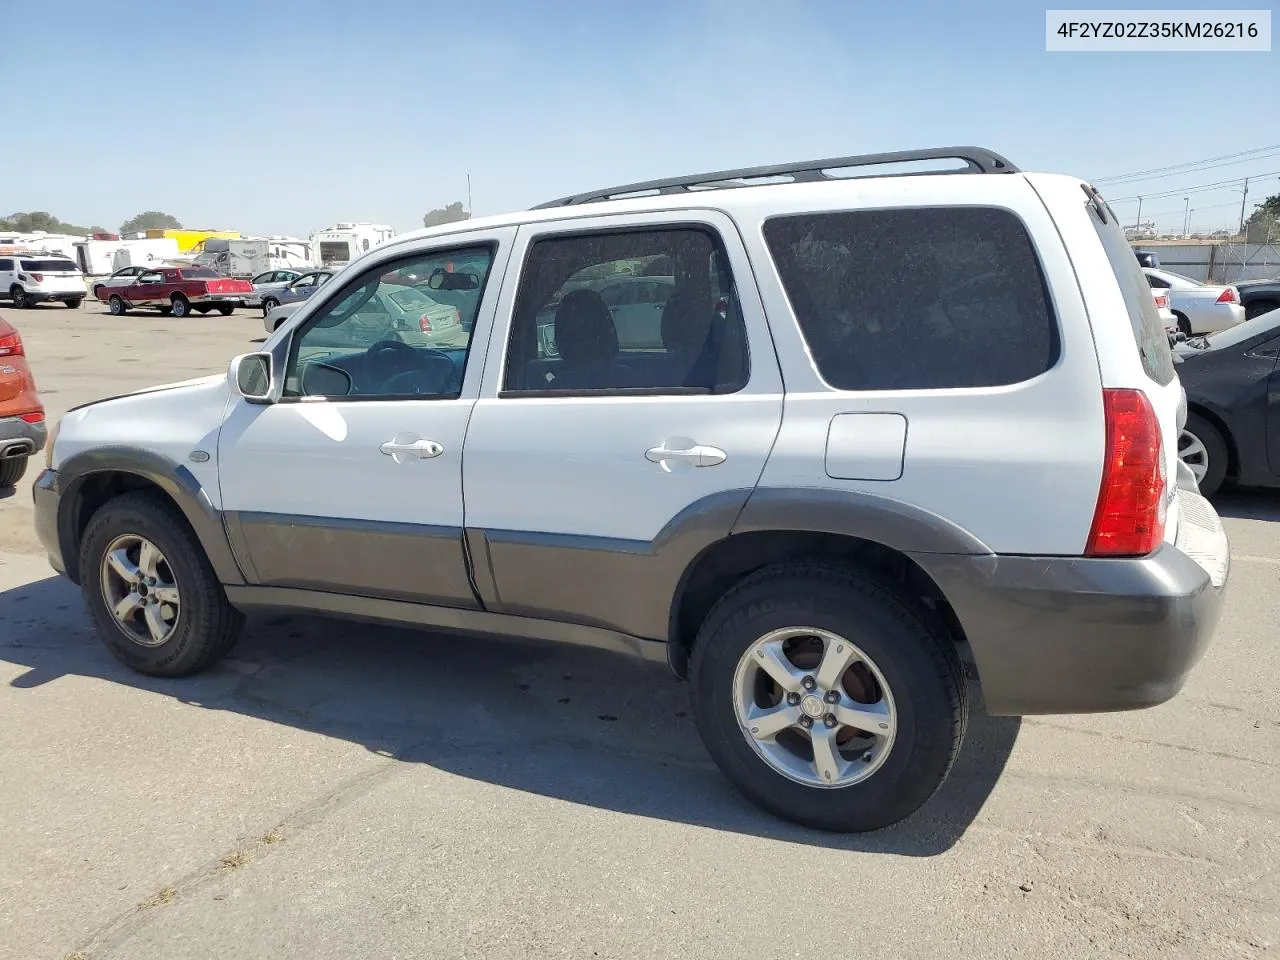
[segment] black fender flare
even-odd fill
[[[221,583],[235,585],[246,582],[233,554],[220,511],[213,504],[206,491],[195,476],[185,465],[152,451],[124,445],[98,447],[74,454],[58,465],[59,500],[57,526],[59,545],[69,577],[78,583],[79,532],[78,528],[81,497],[84,483],[96,474],[119,473],[136,476],[152,483],[173,501],[190,525]]]

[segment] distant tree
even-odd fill
[[[124,222],[120,227],[119,233],[123,235],[133,233],[141,232],[151,229],[178,229],[183,226],[178,219],[167,213],[152,210],[143,212]]]
[[[458,201],[441,208],[434,209],[423,216],[423,226],[428,227],[470,219],[471,213],[463,209],[463,203]]]
[[[64,222],[45,211],[16,212],[6,217],[0,218],[0,230],[17,233],[30,233],[38,231],[55,234],[88,235],[92,229]]]
[[[1280,193],[1266,198],[1248,218],[1248,223],[1273,222],[1280,220]]]

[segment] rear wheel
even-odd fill
[[[218,312],[223,316],[231,316],[234,310],[234,305],[226,304],[222,304],[217,307]]]
[[[7,487],[15,485],[25,473],[30,457],[23,457],[11,458],[0,460],[0,487]]]
[[[127,310],[127,306],[121,297],[117,295],[112,295],[109,299],[108,304],[109,314],[116,316],[122,316],[126,314]]]
[[[957,755],[967,718],[966,690],[953,643],[941,627],[884,584],[858,571],[799,563],[765,569],[745,579],[718,602],[700,629],[691,661],[695,717],[708,751],[727,778],[752,801],[782,818],[823,830],[861,832],[888,826],[914,813],[943,783]]]
[[[26,294],[24,288],[15,284],[10,291],[11,298],[15,309],[23,309],[32,305]]]
[[[82,303],[82,299],[78,298],[69,299],[64,302],[66,306],[71,309],[78,309]]]
[[[149,493],[131,493],[110,500],[94,515],[86,531],[79,560],[82,591],[100,637],[118,659],[142,673],[160,676],[181,676],[205,669],[227,653],[241,632],[244,617],[230,605],[197,539],[171,504]]]
[[[1178,442],[1178,456],[1195,476],[1201,495],[1209,498],[1221,487],[1227,472],[1229,453],[1226,441],[1219,429],[1202,417],[1194,413],[1189,413]]]
[[[1185,336],[1189,337],[1193,336],[1192,328],[1189,319],[1183,314],[1179,313],[1175,313],[1177,320],[1179,329]]]
[[[171,299],[171,312],[174,317],[181,318],[189,316],[191,308],[189,301],[183,295],[174,295]]]
[[[279,301],[271,297],[263,299],[262,306],[264,317],[268,315],[270,311],[279,305]]]

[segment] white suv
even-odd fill
[[[0,256],[0,296],[9,298],[16,308],[24,308],[45,301],[60,301],[72,308],[79,308],[88,291],[81,270],[71,259],[59,254],[20,254]]]
[[[962,660],[973,659],[989,713],[1022,714],[1121,710],[1157,704],[1175,695],[1211,640],[1228,574],[1228,545],[1218,517],[1176,455],[1184,399],[1152,295],[1114,215],[1092,187],[1068,176],[1025,174],[989,150],[962,148],[828,160],[638,184],[563,199],[527,212],[442,226],[399,237],[360,257],[226,374],[90,404],[64,416],[35,489],[37,529],[55,567],[81,585],[101,637],[118,658],[143,673],[174,676],[208,668],[234,644],[246,611],[281,609],[607,648],[662,662],[691,682],[696,721],[711,755],[737,788],[777,815],[820,828],[853,831],[882,827],[914,812],[942,783],[957,756],[969,711]],[[382,302],[416,286],[459,312],[447,331],[388,310]],[[960,171],[872,177],[885,164],[958,160]],[[657,278],[612,306],[601,292],[631,277]]]

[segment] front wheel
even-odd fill
[[[0,487],[10,487],[16,485],[25,473],[30,457],[24,457],[8,458],[0,461]]]
[[[83,539],[79,562],[81,589],[100,638],[117,658],[140,673],[159,676],[182,676],[203,670],[227,654],[243,628],[244,617],[231,606],[198,540],[173,507],[157,495],[139,492],[126,494],[108,501],[92,518]]]
[[[262,303],[263,314],[264,318],[270,313],[270,311],[279,305],[279,301],[273,298],[265,298]]]
[[[943,628],[879,581],[853,570],[801,563],[767,568],[745,579],[716,604],[699,631],[692,657],[692,688],[697,725],[710,754],[727,778],[752,801],[782,818],[817,829],[855,833],[878,829],[910,816],[938,790],[957,757],[967,719],[967,693],[953,643]]]
[[[117,295],[112,295],[109,300],[108,305],[109,313],[114,316],[123,316],[127,311],[127,306],[121,297]]]
[[[180,295],[175,295],[171,300],[171,305],[170,310],[173,317],[180,318],[187,317],[190,312],[190,303],[186,298]]]
[[[1189,413],[1178,441],[1178,456],[1194,475],[1201,495],[1210,498],[1222,485],[1227,473],[1229,454],[1226,441],[1221,432],[1211,423],[1195,413]]]

